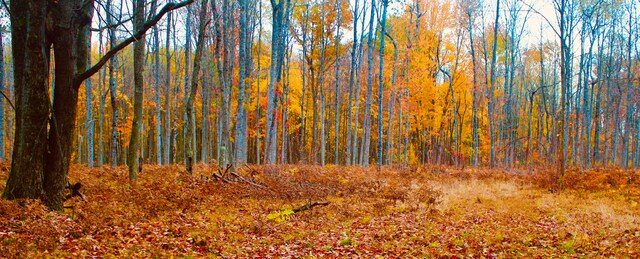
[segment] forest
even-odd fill
[[[640,257],[640,2],[636,0],[61,0],[0,0],[0,245],[0,257],[319,257],[612,257]]]

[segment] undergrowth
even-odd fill
[[[405,169],[384,168],[380,173],[358,167],[328,166],[324,169],[316,166],[297,165],[241,167],[239,173],[266,187],[242,183],[227,183],[211,177],[216,168],[208,165],[197,165],[193,176],[186,175],[182,166],[145,166],[136,184],[129,184],[125,167],[90,169],[75,164],[70,171],[70,182],[81,182],[86,201],[74,198],[65,204],[70,207],[61,212],[48,212],[38,200],[0,201],[0,257],[103,257],[154,257],[187,256],[237,257],[242,256],[273,257],[287,256],[388,257],[426,256],[491,257],[640,257],[640,220],[638,171],[614,169],[569,170],[561,177],[547,169],[524,171],[437,167],[416,167]],[[320,206],[293,214],[294,209],[312,202],[328,202],[328,206]],[[8,166],[0,164],[0,188],[4,187]]]

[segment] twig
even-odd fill
[[[325,201],[326,202],[318,202],[308,203],[304,205],[297,208],[293,209],[293,212],[296,213],[312,209],[313,207],[320,206],[326,206],[330,203]]]

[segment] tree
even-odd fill
[[[167,27],[166,31],[165,52],[165,63],[166,68],[165,75],[165,87],[164,91],[165,97],[165,102],[164,106],[165,110],[164,130],[163,151],[163,160],[166,165],[171,164],[171,126],[172,122],[171,109],[171,62],[170,47],[172,16],[172,11],[167,16]]]
[[[91,1],[83,5],[84,1],[78,0],[59,1],[55,6],[44,0],[28,2],[13,0],[10,3],[12,13],[11,20],[15,80],[16,88],[16,128],[11,170],[2,197],[8,199],[31,198],[41,198],[50,209],[62,210],[63,192],[67,182],[67,177],[75,133],[75,125],[79,86],[88,78],[95,73],[116,53],[137,39],[166,13],[192,2],[168,3],[158,14],[143,25],[142,29],[110,50],[91,68],[86,69],[88,40],[86,31],[89,27],[92,18],[93,2]],[[51,107],[47,89],[41,89],[49,83],[49,51],[52,46],[55,54],[55,98]],[[48,25],[46,17],[53,17],[48,21],[54,23]],[[46,30],[46,34],[41,33]]]
[[[386,27],[387,11],[389,0],[381,0],[383,9],[381,21],[380,51],[379,70],[378,103],[378,150],[377,163],[378,171],[380,172],[383,161],[383,99],[384,77],[383,68],[384,70],[384,55],[385,39]]]
[[[246,89],[245,85],[248,74],[247,61],[250,54],[248,50],[248,13],[248,0],[239,0],[240,9],[239,7],[240,16],[239,21],[240,25],[239,30],[239,56],[238,54],[239,72],[238,103],[236,113],[236,122],[235,145],[236,143],[235,154],[236,164],[243,164],[247,162],[247,113],[245,109],[246,102],[245,99]]]
[[[85,82],[86,108],[86,120],[85,122],[86,126],[87,163],[88,167],[94,167],[94,134],[95,130],[92,104],[93,94],[92,81],[89,77]],[[88,43],[86,48],[87,52],[86,56],[88,60],[87,60],[86,64],[91,64],[91,34],[89,30],[83,32],[88,35],[84,37],[86,37]],[[5,70],[1,66],[0,70]]]
[[[272,33],[271,58],[270,77],[267,94],[268,98],[267,103],[267,112],[265,149],[265,164],[271,164],[276,162],[277,132],[277,125],[276,116],[277,108],[276,87],[280,84],[285,50],[285,34],[287,33],[288,21],[292,6],[290,0],[271,0],[273,26]]]
[[[186,111],[185,132],[190,132],[195,125],[195,122],[193,114],[193,106],[197,92],[202,55],[204,47],[206,34],[206,29],[209,22],[206,16],[207,10],[208,0],[202,0],[199,18],[198,36],[196,44],[196,50],[193,63],[193,67],[191,79],[191,85],[189,94],[186,105]],[[192,167],[195,157],[193,149],[193,145],[195,145],[195,141],[186,140],[186,170],[190,175],[192,172]]]
[[[108,70],[109,78],[109,82],[110,102],[112,111],[111,116],[111,126],[110,165],[114,167],[118,165],[117,152],[119,136],[118,131],[118,123],[117,94],[117,84],[115,80],[116,68],[118,67],[117,63],[117,59],[114,54],[114,58],[109,60]],[[116,27],[113,20],[115,14],[113,8],[113,4],[112,0],[106,0],[106,20],[107,26],[110,26],[108,31],[109,43],[109,48],[112,49],[116,47]]]
[[[362,143],[360,155],[360,164],[367,168],[369,163],[369,150],[371,139],[371,113],[372,105],[373,71],[373,41],[375,32],[374,28],[375,14],[375,0],[372,0],[371,7],[368,36],[367,41],[367,86],[366,101],[364,111],[364,117]]]
[[[145,32],[138,37],[134,43],[134,51],[133,55],[134,61],[134,114],[131,135],[128,152],[128,169],[130,182],[137,180],[137,175],[139,164],[141,159],[139,154],[141,138],[142,116],[142,111],[144,99],[144,65],[145,43]],[[133,22],[135,31],[141,31],[145,18],[145,0],[136,0],[134,7],[134,15]]]
[[[5,79],[4,81],[5,76],[4,71],[5,71],[4,62],[5,61],[4,57],[4,53],[3,32],[4,28],[0,28],[0,92],[3,96],[0,99],[0,161],[4,161],[6,159],[5,150],[5,109],[4,102],[6,97],[5,90]]]

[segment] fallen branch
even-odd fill
[[[256,187],[261,188],[266,188],[265,186],[246,179],[240,175],[234,172],[231,172],[231,174],[241,181],[245,182]]]
[[[312,203],[308,203],[304,205],[297,208],[293,209],[293,212],[296,213],[312,209],[313,207],[320,206],[326,206],[330,203],[328,202],[314,202]]]

